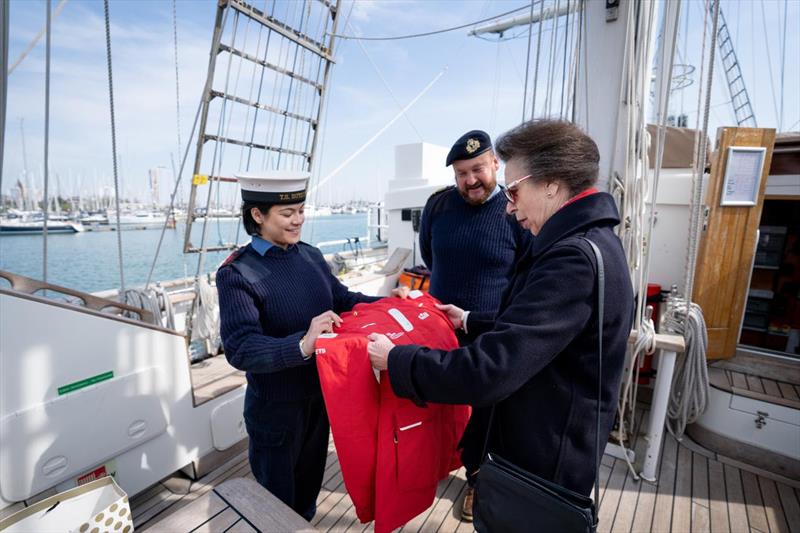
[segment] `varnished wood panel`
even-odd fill
[[[765,189],[771,161],[775,132],[771,129],[743,128],[720,128],[717,133],[716,152],[704,202],[709,209],[706,229],[701,236],[697,263],[693,299],[702,307],[708,330],[708,358],[713,359],[732,358],[735,354],[748,288],[748,284],[756,242],[756,232],[759,225]],[[763,147],[767,148],[760,184],[757,204],[753,206],[720,206],[727,162],[728,150],[730,146],[745,147]]]

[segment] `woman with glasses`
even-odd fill
[[[591,248],[582,236],[595,243],[603,255],[605,278],[600,441],[604,443],[612,427],[633,311],[632,287],[622,246],[613,229],[621,221],[611,195],[593,188],[598,178],[599,152],[593,140],[576,126],[564,121],[534,120],[509,131],[496,144],[497,153],[505,163],[507,210],[523,228],[536,236],[528,253],[519,261],[495,317],[443,304],[454,326],[465,330],[473,340],[470,344],[449,352],[418,346],[394,346],[388,338],[373,334],[369,348],[374,368],[387,370],[394,393],[419,403],[429,402],[495,406],[489,450],[529,472],[581,494],[589,495],[596,475],[595,451],[598,353],[598,323],[597,264]]]

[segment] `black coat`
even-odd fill
[[[605,442],[614,420],[627,342],[633,318],[633,293],[623,248],[613,229],[620,221],[612,196],[598,192],[565,205],[546,222],[526,257],[519,261],[496,318],[471,312],[467,325],[471,335],[478,335],[470,345],[448,352],[410,345],[393,347],[388,362],[390,382],[396,394],[422,404],[426,401],[481,406],[496,404],[490,449],[526,470],[588,496],[595,478],[595,438],[597,383],[597,316],[596,263],[590,247],[577,236],[584,235],[596,243],[603,255],[606,277],[603,352],[601,447]]]

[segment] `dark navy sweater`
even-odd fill
[[[499,307],[501,296],[511,276],[516,259],[523,254],[532,238],[531,234],[520,227],[513,218],[505,214],[506,198],[502,193],[496,194],[481,205],[475,206],[468,204],[461,196],[455,187],[448,188],[431,196],[427,202],[422,215],[419,238],[421,256],[431,272],[430,293],[444,303],[454,304],[466,310],[494,312]]]
[[[285,250],[277,246],[270,247],[262,257],[250,244],[243,248],[218,270],[216,280],[220,306],[221,334],[227,360],[232,366],[247,373],[248,392],[264,399],[285,400],[297,400],[321,394],[315,359],[304,359],[299,347],[300,340],[306,332],[312,318],[328,310],[338,313],[349,311],[358,302],[371,302],[379,299],[350,291],[332,274],[320,251],[312,246],[302,242]]]

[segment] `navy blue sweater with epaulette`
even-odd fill
[[[350,291],[332,274],[320,251],[311,245],[301,242],[284,249],[274,245],[262,256],[249,245],[218,270],[216,280],[220,306],[221,334],[227,360],[233,367],[246,372],[249,393],[266,400],[297,400],[321,394],[315,358],[305,359],[299,348],[300,340],[306,332],[312,318],[328,310],[338,313],[349,311],[358,302],[371,302],[379,299]]]
[[[454,186],[430,196],[422,214],[419,237],[421,256],[431,272],[430,293],[444,303],[451,303],[469,311],[494,312],[499,307],[501,296],[511,276],[516,259],[522,256],[532,240],[532,235],[520,227],[513,218],[505,213],[507,201],[500,191],[483,204],[475,206],[467,203]]]

